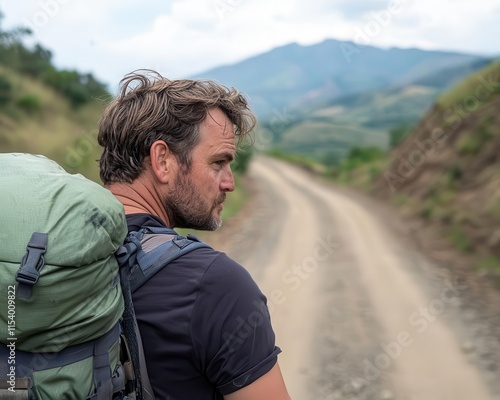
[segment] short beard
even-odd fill
[[[205,231],[214,231],[219,229],[222,225],[222,218],[218,217],[214,217],[210,214],[206,215],[195,215],[190,213],[189,207],[189,203],[176,203],[167,201],[167,207],[169,207],[169,213],[174,227],[191,229]]]
[[[216,207],[223,203],[226,197],[226,192],[213,202],[208,210],[204,209],[203,197],[191,183],[187,175],[180,172],[175,183],[175,189],[169,197],[165,201],[165,207],[171,223],[173,227],[207,231],[214,231],[218,229],[222,226],[222,218],[219,216],[214,217],[213,213]]]

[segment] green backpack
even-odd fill
[[[0,304],[0,362],[0,399],[45,400],[49,399],[84,400],[152,400],[154,396],[149,380],[131,295],[171,261],[195,249],[209,246],[191,235],[184,237],[165,227],[146,227],[128,234],[123,207],[108,190],[80,175],[70,175],[56,163],[44,157],[27,154],[0,154]]]
[[[120,284],[119,267],[115,254],[128,234],[123,207],[108,190],[80,175],[69,175],[56,163],[42,156],[23,154],[0,154],[0,285],[0,343],[0,399],[104,399],[151,398],[136,392],[138,384],[123,377],[132,375],[127,343],[122,333],[124,302]]]

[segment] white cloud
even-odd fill
[[[371,23],[372,29],[379,23],[377,34],[370,36],[370,44],[377,46],[421,47],[429,49],[446,49],[480,53],[500,53],[500,46],[497,40],[500,35],[500,6],[497,0],[482,0],[480,4],[463,0],[379,0],[354,2],[345,0],[321,0],[274,2],[267,0],[153,0],[146,2],[139,0],[26,0],[20,1],[0,0],[0,9],[6,13],[5,24],[10,26],[29,23],[36,28],[36,39],[54,52],[56,61],[60,66],[94,72],[100,78],[115,86],[124,74],[138,68],[153,68],[170,77],[187,76],[216,66],[232,63],[291,42],[307,45],[329,38],[352,40]],[[376,18],[388,10],[393,3],[400,3],[400,12],[391,14],[390,22],[385,24]],[[44,13],[48,19],[42,25]]]
[[[174,3],[170,14],[158,16],[150,30],[131,37],[125,38],[113,44],[115,51],[124,56],[134,49],[136,57],[150,64],[158,64],[169,74],[186,76],[219,65],[236,62],[247,57],[294,41],[304,44],[311,44],[323,40],[328,37],[348,38],[348,26],[336,11],[313,15],[314,10],[310,7],[304,7],[303,2],[295,1],[278,4],[263,0],[246,1],[242,0],[212,0],[208,2],[199,2],[200,6],[194,11],[191,4],[179,1]],[[296,11],[298,7],[303,7],[303,12]],[[308,13],[312,18],[304,18]]]

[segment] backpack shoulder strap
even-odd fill
[[[142,346],[142,342],[135,315],[131,294],[135,291],[169,263],[184,254],[201,247],[212,248],[207,244],[201,241],[195,235],[189,235],[185,237],[179,235],[173,230],[169,228],[149,227],[143,227],[142,230],[130,232],[126,238],[124,243],[115,253],[120,266],[120,277],[125,306],[122,322],[125,338],[129,346],[138,394],[137,398],[141,400],[154,400],[154,394],[147,373],[146,362]]]
[[[129,233],[125,241],[125,246],[127,249],[128,265],[130,269],[130,288],[132,293],[134,292],[165,266],[174,260],[187,253],[199,248],[212,248],[209,245],[199,240],[196,236],[189,234],[185,237],[177,234],[173,229],[157,227],[143,227],[141,230]],[[121,265],[124,259],[124,257],[118,259]]]

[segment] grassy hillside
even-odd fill
[[[96,162],[100,154],[100,148],[97,143],[97,122],[105,104],[105,100],[95,100],[77,108],[73,107],[66,97],[40,80],[24,74],[20,74],[0,65],[0,78],[11,85],[10,94],[10,100],[0,106],[0,152],[28,152],[42,154],[55,160],[71,173],[79,172],[92,179],[98,181],[98,171]]]
[[[490,275],[500,283],[500,180],[500,90],[500,62],[494,62],[473,74],[439,97],[432,108],[401,144],[390,153],[388,166],[372,180],[372,190],[375,195],[393,201],[404,213],[421,221],[419,229],[422,233],[433,231],[428,236],[436,239],[435,232],[439,232],[439,237],[469,260],[471,266]]]
[[[89,73],[81,73],[75,70],[58,69],[52,64],[52,52],[38,44],[29,47],[24,44],[24,39],[33,33],[28,29],[21,26],[7,31],[0,29],[0,151],[5,152],[29,152],[44,155],[57,161],[68,171],[74,173],[78,172],[98,182],[97,162],[100,152],[96,139],[98,119],[106,102],[111,97],[104,84],[98,81]],[[0,27],[3,16],[0,11]]]

